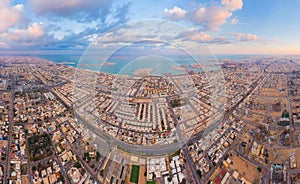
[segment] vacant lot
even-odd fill
[[[256,166],[255,166],[251,163],[245,160],[241,157],[237,155],[235,154],[237,153],[232,152],[232,156],[230,156],[230,158],[233,163],[234,164],[230,165],[230,169],[235,170],[237,170],[238,173],[245,178],[250,182],[252,183],[256,183],[258,182],[261,175],[258,171]]]

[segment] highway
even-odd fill
[[[172,144],[162,145],[155,145],[149,146],[135,145],[129,144],[112,137],[106,133],[102,132],[102,130],[98,127],[88,122],[83,118],[76,112],[73,113],[75,113],[75,117],[77,118],[79,122],[83,123],[84,126],[98,136],[103,140],[106,140],[107,144],[111,145],[116,146],[120,149],[132,153],[144,155],[159,155],[168,154],[172,152],[174,152],[181,148],[184,144],[180,142]]]

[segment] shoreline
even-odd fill
[[[20,57],[24,59],[20,60],[17,60],[13,62],[32,63],[44,63],[60,65],[65,67],[69,67],[73,69],[77,72],[83,71],[100,74],[106,74],[116,76],[132,77],[139,76],[152,75],[155,70],[154,68],[139,68],[135,70],[132,74],[124,74],[108,72],[100,71],[93,70],[92,68],[82,68],[75,66],[70,65],[69,61],[66,65],[65,61],[64,63],[58,62],[40,57],[36,56],[0,56],[0,58],[16,58]],[[181,65],[171,65],[169,66],[172,70],[177,71],[187,71],[188,67],[189,66]],[[188,73],[181,73],[179,74],[175,72],[174,73],[166,72],[158,75],[163,76],[175,75],[174,76],[186,75]],[[109,66],[113,66],[117,64],[113,62],[108,62],[110,63],[106,65]],[[80,64],[78,65],[85,66],[92,66],[89,64]],[[96,64],[94,65],[98,65],[100,64]]]
[[[134,72],[134,76],[141,76],[150,75],[156,70],[153,68],[139,68],[141,69],[136,69]]]

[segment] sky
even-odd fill
[[[132,42],[151,42],[153,46],[160,48],[170,48],[172,44],[182,48],[193,49],[197,53],[197,45],[204,44],[215,54],[257,54],[296,55],[300,54],[300,0],[287,0],[283,1],[271,0],[183,0],[107,0],[70,0],[66,1],[58,0],[0,0],[0,53],[29,52],[33,53],[44,52],[50,52],[73,53],[83,51],[96,41],[103,49],[110,50],[110,43],[124,47],[133,46]],[[162,24],[158,22],[168,22]],[[143,49],[148,48],[143,45]]]

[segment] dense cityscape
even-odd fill
[[[275,1],[271,0],[124,0],[0,0],[0,184],[300,184],[300,19],[300,0]]]
[[[294,183],[300,179],[300,149],[299,96],[297,92],[299,87],[299,57],[250,57],[242,61],[222,60],[218,70],[206,72],[193,72],[188,70],[186,74],[154,76],[145,75],[121,77],[117,75],[80,69],[33,57],[0,57],[1,95],[1,153],[1,183],[56,183],[227,183]],[[223,80],[218,77],[221,70],[226,89],[225,93],[212,93],[221,89],[213,85],[217,81],[207,81],[209,75],[214,75],[213,80]],[[81,78],[75,78],[79,71]]]

